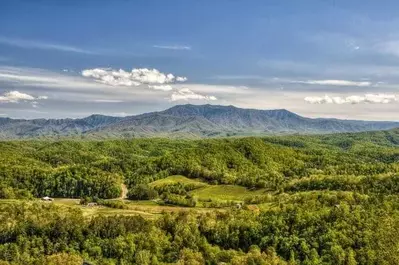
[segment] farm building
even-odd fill
[[[43,201],[52,202],[54,199],[47,196],[41,198],[42,200]]]

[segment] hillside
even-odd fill
[[[90,138],[149,137],[153,136],[178,137],[202,137],[244,135],[280,134],[295,133],[305,134],[347,132],[354,132],[384,130],[399,127],[399,122],[384,122],[326,119],[316,119],[306,118],[286,110],[267,110],[245,109],[229,106],[207,105],[178,105],[164,111],[124,117],[115,117],[100,115],[93,115],[80,119],[39,119],[31,120],[0,118],[0,139],[12,139],[42,137],[82,136]]]
[[[10,191],[2,191],[2,183],[16,190],[25,190],[36,197],[47,195],[57,197],[68,197],[95,196],[106,198],[120,198],[122,181],[131,192],[138,184],[148,183],[173,185],[179,182],[188,187],[179,187],[190,191],[199,188],[205,183],[211,184],[238,185],[250,188],[260,188],[277,189],[286,185],[290,186],[290,181],[314,176],[323,177],[334,177],[347,175],[358,176],[385,176],[396,174],[399,158],[399,128],[387,131],[321,135],[307,135],[256,137],[190,140],[158,139],[142,139],[91,141],[4,141],[0,143],[0,196]],[[165,179],[174,175],[181,175],[200,182],[177,181],[179,177]],[[168,181],[154,182],[163,179]]]
[[[153,139],[124,139],[97,141],[62,140],[58,141],[0,141],[0,221],[2,225],[0,236],[0,264],[154,264],[209,264],[250,264],[300,265],[321,264],[398,264],[399,224],[399,129],[382,131],[336,134],[217,138],[196,140],[159,138]],[[128,189],[128,198],[124,200],[119,197],[125,184]],[[52,203],[39,201],[44,195],[56,198]]]

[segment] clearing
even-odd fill
[[[243,201],[245,198],[253,196],[265,194],[265,190],[261,189],[262,190],[256,190],[252,191],[244,187],[236,185],[207,185],[209,186],[191,191],[190,194],[196,197],[200,200],[206,200],[215,199],[229,201]]]
[[[162,179],[160,179],[150,183],[150,186],[154,187],[159,186],[168,185],[177,183],[188,184],[193,184],[206,186],[210,184],[208,184],[204,182],[199,179],[191,179],[181,175],[175,175]]]

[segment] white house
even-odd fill
[[[42,198],[43,201],[52,202],[54,199],[47,196],[43,197]]]

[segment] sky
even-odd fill
[[[308,0],[304,1],[272,0],[169,0],[88,0],[84,1],[72,0],[1,0],[0,8],[0,117],[25,118],[76,118],[96,114],[123,116],[162,110],[178,104],[212,104],[261,109],[286,109],[306,117],[399,121],[399,1],[343,0]]]

